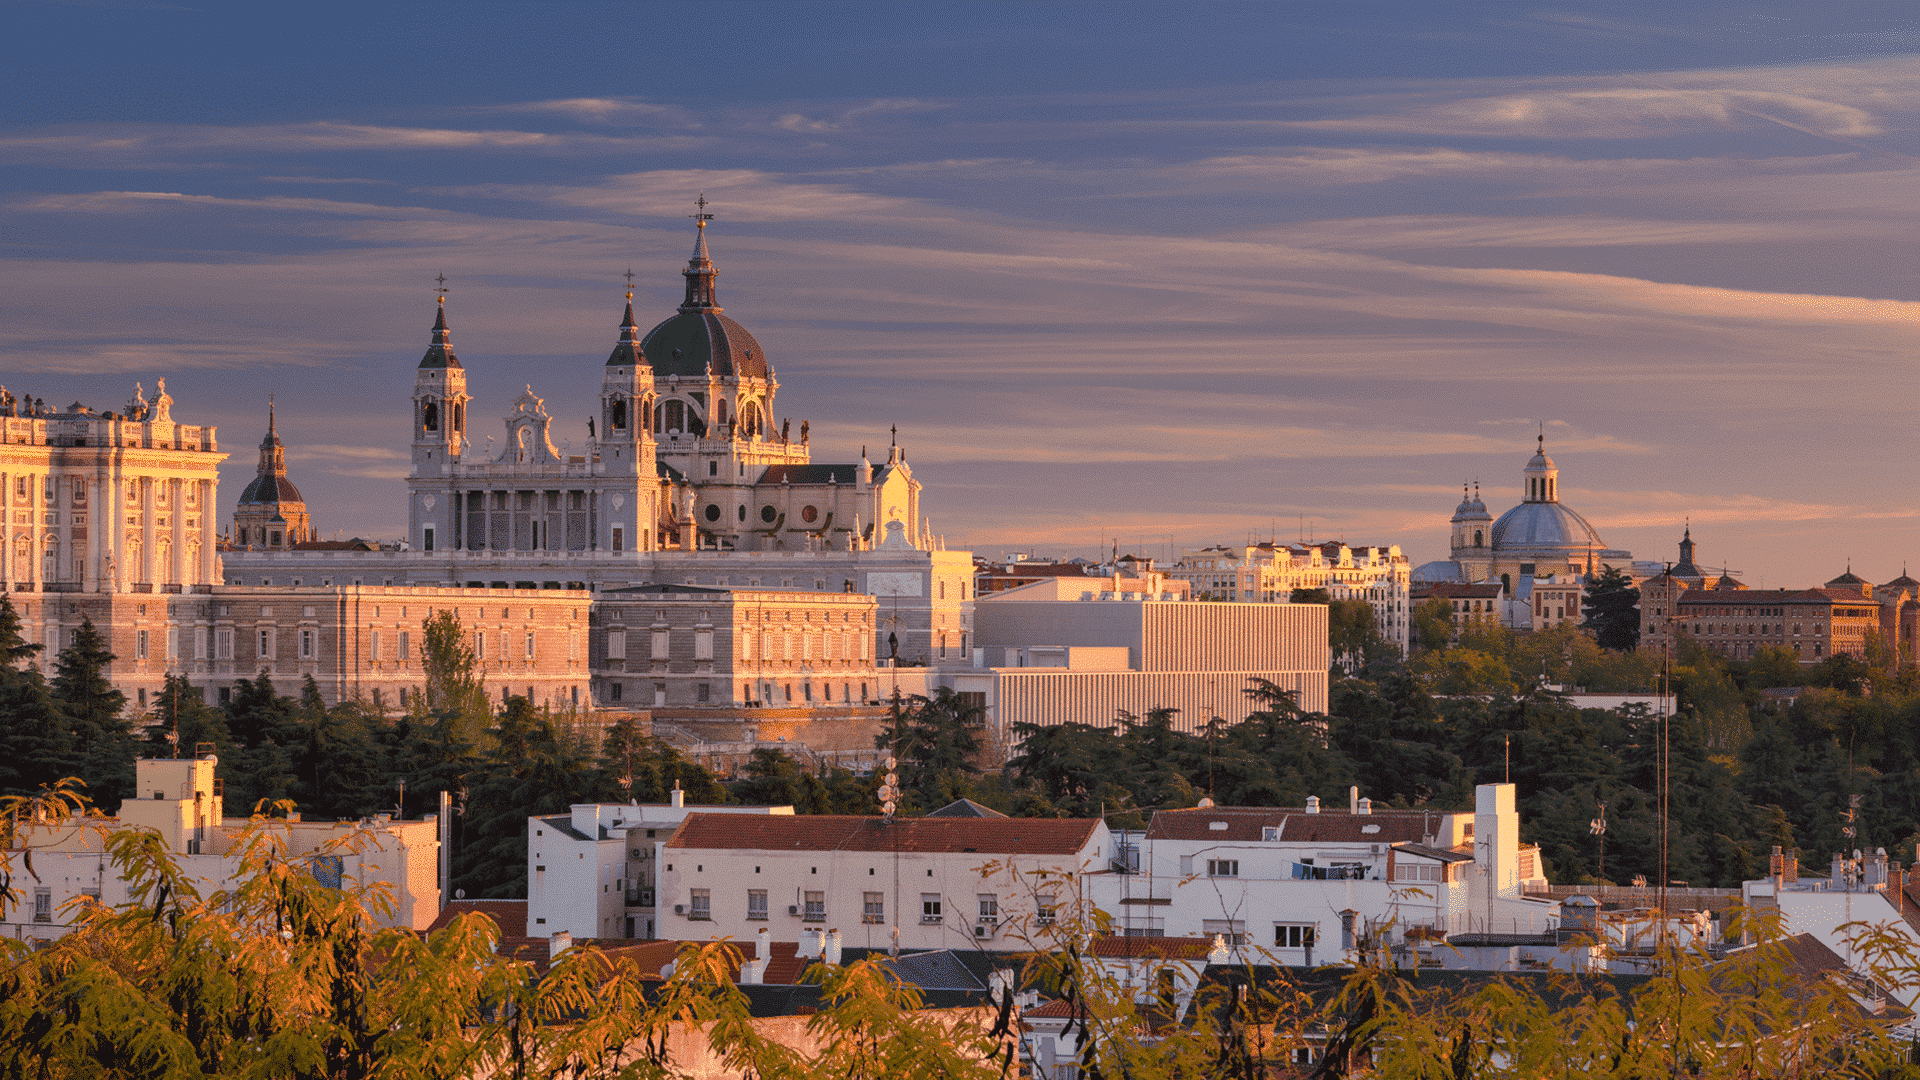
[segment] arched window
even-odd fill
[[[1476,548],[1481,548],[1484,546],[1483,539],[1483,532],[1480,530],[1475,530],[1473,537],[1473,546]]]
[[[430,432],[439,431],[439,407],[437,403],[429,401],[423,404],[422,413],[422,425],[424,430]]]
[[[716,426],[724,426],[727,421],[729,412],[728,401],[724,398],[720,398],[715,404],[715,413],[714,417]]]
[[[611,403],[610,416],[610,425],[613,429],[620,430],[626,429],[628,425],[628,409],[626,399],[622,397],[615,397]]]

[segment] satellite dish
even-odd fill
[[[457,889],[455,892],[455,900],[464,900],[465,896],[465,892],[464,889]]]

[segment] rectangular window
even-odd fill
[[[862,920],[864,924],[878,925],[885,923],[885,914],[884,893],[878,892],[864,892],[863,897],[863,909]]]
[[[688,915],[688,919],[701,920],[711,920],[711,906],[710,889],[698,888],[690,890]]]
[[[536,653],[536,644],[535,635],[532,631],[525,634],[525,658],[528,660],[534,660]]]
[[[371,630],[369,638],[369,648],[370,658],[377,662],[381,657],[381,632],[378,630]]]
[[[1238,860],[1218,859],[1208,859],[1207,864],[1207,877],[1238,877]]]
[[[194,660],[205,661],[208,657],[208,629],[204,627],[195,627],[194,632]]]
[[[304,629],[300,631],[299,648],[300,659],[313,659],[315,650],[315,634],[313,630]]]
[[[1285,949],[1311,949],[1314,945],[1316,934],[1316,924],[1275,924],[1274,947]]]
[[[136,631],[135,652],[135,658],[143,660],[148,658],[148,631],[143,629]]]
[[[475,630],[474,635],[474,648],[475,660],[484,661],[486,657],[486,636],[484,630]]]
[[[33,922],[38,923],[52,923],[52,892],[50,888],[35,888],[34,893],[34,903]]]
[[[938,924],[943,922],[943,915],[942,900],[940,895],[923,893],[921,897],[922,907],[921,924]]]
[[[259,659],[264,660],[270,659],[275,652],[273,639],[274,633],[271,629],[258,629],[257,655]]]
[[[410,660],[410,633],[402,630],[398,635],[397,645],[398,659],[404,662]]]
[[[749,631],[743,631],[737,635],[738,649],[738,659],[743,662],[751,661],[753,654],[753,634]]]
[[[1394,880],[1402,882],[1425,882],[1438,883],[1443,881],[1442,868],[1439,864],[1420,862],[1408,862],[1396,861],[1394,872]]]
[[[166,632],[166,659],[171,662],[179,657],[179,629],[171,627]]]
[[[803,895],[803,921],[825,921],[826,917],[824,891],[805,891]]]
[[[612,528],[612,541],[611,548],[612,552],[617,554],[624,552],[624,531],[622,527],[616,526]]]
[[[616,702],[621,701],[623,696],[623,684],[619,682],[613,682],[609,684],[609,700]]]
[[[1251,943],[1245,930],[1245,924],[1243,920],[1207,919],[1203,921],[1203,933],[1209,937],[1220,936],[1228,945],[1245,945]]]
[[[577,660],[577,634],[571,627],[568,632],[568,657],[569,661]]]
[[[708,703],[711,698],[711,683],[702,682],[695,685],[695,699],[697,703]]]
[[[999,910],[997,896],[986,894],[979,894],[977,897],[978,921],[983,924],[996,924],[999,920]]]
[[[1057,897],[1053,894],[1039,894],[1035,897],[1037,922],[1041,926],[1051,926],[1055,921],[1057,905]]]
[[[746,916],[747,920],[764,921],[768,919],[768,894],[766,890],[749,890],[747,894],[747,911]]]
[[[217,628],[215,637],[216,653],[215,659],[231,661],[234,657],[234,630],[230,628]]]
[[[655,660],[665,660],[669,658],[669,631],[664,629],[656,629],[651,632],[651,658]]]
[[[694,638],[694,660],[699,661],[711,661],[714,657],[713,653],[714,633],[711,629],[700,629],[695,631]]]
[[[624,631],[609,631],[606,636],[607,646],[606,655],[609,660],[624,660],[626,656],[626,635]]]

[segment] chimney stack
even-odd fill
[[[842,963],[842,940],[841,933],[836,927],[825,932],[823,958],[826,963],[837,966]]]
[[[560,954],[570,947],[572,943],[570,931],[563,930],[555,932],[550,936],[549,947],[549,963],[558,958]]]
[[[679,782],[676,780],[673,788],[670,794],[670,805],[674,808],[684,808],[684,793],[680,786]]]
[[[1359,814],[1359,805],[1360,801],[1359,790],[1357,786],[1350,786],[1350,813]]]

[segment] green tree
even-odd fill
[[[1329,650],[1335,664],[1345,675],[1384,672],[1398,666],[1401,658],[1398,648],[1380,632],[1372,605],[1364,600],[1334,600],[1329,603]]]
[[[1453,614],[1449,600],[1441,597],[1434,597],[1419,602],[1414,607],[1410,617],[1411,639],[1412,646],[1419,651],[1433,652],[1445,649],[1452,640],[1454,631]]]
[[[70,725],[50,696],[43,677],[34,660],[44,647],[24,639],[18,614],[4,593],[0,593],[0,794],[26,795],[78,772],[80,763]]]
[[[211,744],[219,755],[229,755],[233,745],[223,711],[210,708],[204,702],[202,689],[191,685],[186,676],[169,674],[147,717],[141,750],[147,757],[166,757],[191,756],[200,744]],[[232,804],[235,810],[248,810],[236,801]]]
[[[69,646],[57,654],[51,690],[52,701],[68,720],[79,775],[87,781],[92,802],[106,812],[113,813],[133,789],[136,745],[132,722],[124,713],[127,698],[106,679],[106,668],[115,658],[89,618],[84,617]]]
[[[492,718],[480,667],[468,637],[455,610],[440,610],[432,613],[423,623],[421,662],[425,680],[425,712],[444,716],[459,729],[467,741],[478,744]]]
[[[932,698],[916,695],[895,701],[888,728],[876,737],[876,747],[890,750],[897,760],[904,808],[921,811],[935,809],[965,795],[971,780],[982,772],[978,763],[985,726],[984,709],[946,687],[937,687]]]
[[[1625,652],[1637,649],[1640,633],[1639,592],[1627,574],[1608,564],[1598,576],[1590,579],[1583,598],[1584,628],[1588,629],[1602,648]]]

